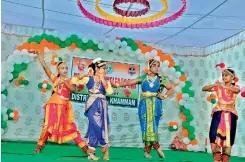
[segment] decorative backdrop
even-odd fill
[[[205,58],[191,57],[174,57],[174,61],[178,64],[188,77],[191,82],[196,95],[195,98],[195,102],[190,109],[194,117],[192,124],[195,128],[195,135],[199,142],[198,150],[205,151],[205,141],[208,136],[209,125],[211,120],[210,115],[213,104],[206,102],[206,98],[209,94],[201,92],[202,86],[213,82],[221,76],[219,71],[215,69],[215,64],[222,62],[234,67],[240,79],[239,84],[245,85],[245,42],[233,48]],[[8,127],[4,130],[2,139],[7,140],[11,140],[36,141],[41,130],[41,126],[43,123],[43,112],[42,107],[46,100],[50,96],[51,92],[41,93],[37,86],[41,82],[47,78],[38,62],[35,58],[28,66],[27,70],[21,73],[30,83],[26,86],[22,87],[18,87],[12,82],[8,88],[8,97],[6,101],[2,101],[2,107],[18,109],[19,111],[19,121],[8,121]],[[109,110],[112,126],[111,124],[110,141],[112,146],[125,147],[142,147],[141,136],[136,132],[140,132],[139,122],[137,116],[137,110],[127,109],[119,107],[110,107]],[[180,109],[174,94],[164,102],[164,112],[159,129],[161,136],[160,140],[165,148],[169,147],[170,143],[176,134],[178,134],[183,129],[180,129],[176,132],[170,132],[168,129],[168,123],[176,120],[181,128],[181,120],[179,114]],[[89,56],[94,58],[99,56],[103,58],[109,57],[116,61],[119,58],[125,62],[132,60],[132,57],[120,55],[120,56],[108,51],[104,51],[94,52],[90,50],[81,53],[79,49],[71,49],[65,48],[59,50],[57,53],[67,61],[68,61],[79,53],[79,56]],[[238,126],[236,144],[233,150],[233,155],[245,156],[245,154],[242,150],[245,143],[245,130],[241,129],[245,127],[245,125],[241,121],[245,119],[244,100],[239,95],[237,106],[240,117],[238,122]],[[7,56],[13,53],[17,46],[26,41],[26,38],[2,34],[2,56]],[[87,120],[83,115],[84,109],[84,105],[82,104],[73,103],[76,121],[81,133],[84,134],[87,127]],[[47,62],[51,62],[52,51],[46,51],[45,58]],[[145,62],[139,59],[134,59],[135,63],[139,63],[144,69]],[[2,58],[2,60],[6,60],[8,58]],[[54,67],[52,72],[55,72]]]

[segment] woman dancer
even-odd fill
[[[152,147],[156,149],[160,157],[164,159],[164,155],[162,149],[159,143],[158,132],[158,127],[160,119],[162,115],[162,100],[166,99],[173,91],[171,83],[167,83],[166,79],[163,78],[158,75],[159,73],[160,62],[158,57],[156,58],[152,58],[148,60],[147,64],[147,68],[145,71],[145,75],[141,76],[136,79],[127,81],[122,83],[116,83],[115,87],[125,87],[130,85],[141,84],[142,86],[141,100],[139,104],[138,114],[139,116],[142,134],[142,138],[145,145],[144,150],[144,154],[146,158],[151,158],[150,152]],[[161,95],[163,88],[165,88],[168,90],[164,96]]]
[[[239,86],[235,85],[234,81],[235,77],[235,72],[230,69],[225,69],[222,73],[223,82],[216,81],[215,84],[205,86],[202,90],[211,92],[215,91],[217,95],[218,99],[218,103],[214,108],[211,114],[212,118],[209,135],[212,150],[214,159],[215,162],[228,162],[231,152],[231,148],[234,143],[236,130],[237,121],[238,115],[235,107],[237,94],[240,92]]]
[[[75,91],[75,86],[71,84],[71,80],[67,77],[68,67],[65,62],[59,62],[56,67],[58,74],[56,77],[47,66],[43,58],[43,54],[38,55],[39,60],[47,75],[53,83],[53,94],[46,103],[44,107],[45,113],[44,120],[44,124],[42,129],[41,134],[36,147],[35,152],[38,153],[43,149],[46,142],[49,138],[51,142],[56,142],[59,144],[61,144],[71,140],[74,140],[77,145],[83,150],[83,152],[87,154],[89,150],[86,142],[82,139],[80,134],[75,124],[74,120],[74,116],[71,102],[69,101],[70,93]]]
[[[88,99],[86,103],[85,114],[89,121],[88,130],[86,134],[86,138],[88,138],[89,143],[88,143],[91,153],[88,157],[89,160],[94,160],[96,161],[100,159],[95,156],[96,148],[99,142],[102,146],[102,151],[104,155],[103,158],[105,160],[109,160],[108,131],[109,122],[108,111],[107,113],[108,107],[106,98],[106,94],[112,94],[113,92],[110,81],[106,80],[105,76],[106,74],[106,63],[99,58],[93,60],[88,70],[90,75],[85,75],[81,74],[81,75],[73,78],[72,83],[79,85],[86,85],[89,91],[89,95]]]

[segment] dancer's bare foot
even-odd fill
[[[161,147],[157,149],[157,152],[160,158],[165,158],[165,156],[161,148]]]
[[[40,153],[41,151],[41,149],[35,149],[34,152],[36,153]]]
[[[40,153],[44,147],[45,146],[37,145],[35,150],[33,151],[36,153]]]
[[[89,160],[96,161],[100,160],[100,158],[95,156],[94,154],[89,154],[88,159]]]
[[[152,157],[148,152],[144,152],[144,156],[147,158],[152,158]]]

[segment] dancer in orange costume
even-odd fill
[[[238,116],[237,111],[235,106],[236,102],[237,95],[240,91],[239,86],[235,85],[235,72],[230,69],[223,69],[222,76],[223,82],[216,81],[215,84],[205,86],[202,90],[211,92],[215,91],[217,95],[218,99],[218,103],[214,108],[212,112],[212,120],[210,128],[209,136],[214,159],[214,162],[229,162],[229,158],[231,153],[231,148],[234,143],[236,130],[237,120]]]
[[[41,134],[36,147],[35,152],[38,153],[43,149],[46,142],[49,138],[51,142],[56,142],[60,144],[67,142],[73,139],[77,145],[81,148],[83,152],[87,154],[89,150],[87,143],[82,139],[80,133],[77,128],[74,121],[74,116],[73,112],[72,105],[69,99],[71,92],[75,91],[75,86],[71,84],[70,78],[67,78],[68,67],[65,62],[58,62],[56,68],[58,75],[56,76],[52,73],[44,61],[43,54],[38,55],[39,60],[47,75],[53,83],[53,93],[46,103],[44,107],[45,114],[44,119],[44,123]]]

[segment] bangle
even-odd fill
[[[168,96],[166,95],[162,96],[166,99]]]

